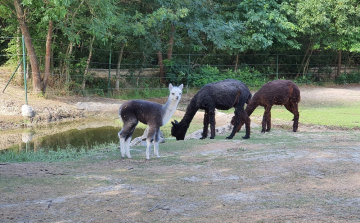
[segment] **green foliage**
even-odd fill
[[[172,60],[163,60],[164,66],[166,70],[166,74],[165,75],[167,82],[172,83],[172,84],[177,86],[181,84],[186,84],[189,71],[190,71],[189,67],[190,66],[186,64],[186,61],[179,59],[174,59]]]
[[[322,48],[331,48],[337,50],[351,50],[359,41],[360,35],[360,31],[358,28],[360,24],[360,16],[358,2],[354,0],[334,0],[330,1],[316,0],[299,0],[293,11],[299,27],[299,31],[308,36],[308,40],[314,45],[318,45]]]
[[[207,65],[199,68],[197,73],[191,75],[189,79],[189,85],[196,87],[201,87],[206,84],[226,79],[235,79],[240,81],[244,83],[249,86],[261,86],[270,80],[267,75],[263,74],[251,67],[244,65],[242,66],[235,72],[231,70],[220,71],[217,67],[214,67]]]
[[[345,84],[356,83],[360,83],[360,71],[356,71],[351,73],[346,73],[338,76],[335,80],[334,82],[337,84]]]
[[[311,84],[318,85],[320,86],[324,84],[325,80],[321,75],[314,73],[308,73],[305,75],[300,76],[294,80],[294,82],[301,85],[304,84]]]
[[[314,50],[309,67],[313,64],[329,65],[334,62],[335,53],[339,50],[355,52],[359,52],[360,30],[360,8],[355,0],[306,0],[286,1],[264,0],[224,1],[192,0],[154,1],[132,1],[94,0],[78,1],[74,0],[58,1],[41,1],[28,0],[22,1],[31,37],[39,60],[41,73],[44,69],[45,41],[50,20],[54,22],[52,49],[55,75],[61,76],[56,86],[64,86],[69,90],[80,91],[84,66],[88,53],[89,39],[95,35],[94,49],[102,49],[93,54],[91,67],[108,68],[109,55],[108,50],[115,51],[125,46],[121,69],[134,69],[133,74],[128,77],[123,87],[131,87],[148,89],[165,87],[157,79],[145,78],[138,75],[139,67],[151,67],[157,64],[157,53],[173,50],[171,61],[164,61],[167,81],[176,85],[187,83],[191,86],[200,87],[207,83],[228,78],[240,79],[250,86],[259,86],[267,80],[274,78],[276,58],[270,55],[285,53],[295,54],[292,49],[297,49],[296,54],[304,55],[308,47]],[[0,31],[1,37],[21,35],[18,22],[14,12],[12,1],[0,0]],[[0,39],[0,64],[17,65],[19,61],[20,43],[15,39]],[[289,58],[279,56],[279,63],[286,78],[293,78],[304,67],[302,56]],[[100,80],[89,74],[85,84],[99,94],[104,94],[107,87],[107,80]],[[252,68],[242,68],[235,73],[218,65],[234,66],[234,55],[239,55],[244,52],[243,58],[239,59],[240,63],[249,64]],[[321,84],[326,76],[316,73],[300,77],[297,81],[301,83],[317,82]],[[189,60],[182,58],[175,58],[174,54],[187,55],[197,53],[196,59]],[[340,78],[337,82],[346,83],[354,82],[353,78],[348,75]],[[321,59],[313,59],[316,53],[329,56]],[[267,68],[252,64],[268,64]],[[252,53],[256,55],[263,54],[266,56],[247,56]],[[133,55],[129,52],[138,52],[142,55]],[[113,65],[117,62],[114,56],[112,60]],[[217,57],[226,54],[230,57]],[[171,37],[175,38],[171,44]],[[207,63],[211,66],[202,66]]]
[[[142,99],[157,98],[166,97],[169,95],[169,91],[168,88],[162,88],[156,89],[152,88],[138,89],[140,88],[136,88],[132,89],[121,89],[117,92],[112,94],[114,98],[125,100],[138,99]]]
[[[271,81],[270,80],[269,76],[265,73],[261,73],[253,68],[250,67],[245,65],[243,65],[238,69],[237,74],[238,72],[238,78],[234,78],[246,83],[247,86],[261,86],[269,81]]]
[[[199,69],[197,74],[192,74],[190,78],[189,79],[189,85],[192,86],[197,87],[201,87],[209,83],[218,81],[223,79],[224,78],[222,74],[220,72],[217,67],[213,67],[209,65],[205,65],[207,66],[203,66]]]
[[[310,72],[310,74],[300,76],[294,80],[294,82],[301,85],[304,84],[311,84],[312,82],[312,76],[313,76]]]

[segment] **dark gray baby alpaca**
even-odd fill
[[[120,141],[120,149],[123,159],[126,153],[127,158],[131,158],[130,151],[130,142],[135,129],[139,121],[149,126],[148,133],[146,141],[147,142],[146,155],[146,159],[150,159],[150,155],[149,153],[151,141],[154,139],[154,154],[159,158],[159,145],[158,147],[160,127],[166,124],[170,119],[174,113],[181,98],[183,83],[178,87],[173,87],[173,85],[169,84],[170,95],[167,101],[163,106],[157,103],[141,100],[132,100],[128,101],[121,105],[119,111],[119,115],[123,123],[123,127],[118,134]]]

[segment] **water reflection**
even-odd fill
[[[117,133],[122,129],[120,127],[108,126],[93,128],[88,128],[79,130],[77,129],[73,129],[59,133],[42,137],[36,138],[36,132],[30,132],[22,133],[22,143],[16,144],[12,146],[7,148],[7,151],[11,150],[14,151],[36,151],[41,148],[47,151],[52,150],[65,149],[69,147],[74,148],[81,148],[92,149],[96,144],[112,143],[110,142],[118,143],[119,141]],[[145,130],[137,127],[132,138],[134,138],[142,135]]]

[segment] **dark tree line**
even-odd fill
[[[300,74],[308,69],[311,56],[317,51],[331,51],[337,53],[338,66],[341,66],[343,53],[355,53],[360,51],[360,6],[356,0],[247,0],[239,1],[195,0],[79,0],[56,1],[52,0],[0,0],[0,37],[24,37],[31,70],[34,91],[45,93],[50,74],[55,69],[59,69],[66,79],[70,78],[70,63],[71,59],[84,60],[84,67],[82,88],[85,88],[85,81],[90,61],[97,55],[93,54],[93,48],[110,49],[117,52],[117,69],[119,70],[124,59],[124,52],[142,52],[142,56],[136,59],[145,64],[153,60],[155,55],[161,78],[165,77],[165,64],[174,63],[173,55],[182,53],[207,54],[228,54],[232,56],[235,71],[242,62],[239,55],[249,53],[278,53],[297,52],[304,55],[298,73]],[[19,43],[17,39],[1,38],[0,52],[9,56],[0,60],[2,64],[9,63],[18,59],[9,55],[18,55]],[[54,57],[63,59],[59,62],[52,61]],[[45,58],[39,62],[39,55]],[[87,48],[83,51],[74,48]],[[115,88],[119,88],[118,81]]]

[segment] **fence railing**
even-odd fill
[[[119,65],[117,59],[120,51],[99,49],[93,49],[93,55],[90,61],[89,70],[85,71],[87,57],[85,52],[88,48],[82,47],[82,56],[78,57],[74,56],[67,58],[56,56],[51,57],[51,74],[46,93],[53,94],[100,94],[109,96],[117,94],[117,92],[129,91],[135,89],[158,89],[167,88],[166,83],[173,81],[181,82],[185,84],[186,88],[199,87],[191,84],[191,78],[195,76],[201,79],[201,68],[206,66],[217,68],[220,72],[224,73],[229,70],[233,71],[241,69],[242,66],[246,66],[257,72],[258,75],[262,75],[270,79],[283,78],[287,78],[294,79],[299,76],[310,74],[328,80],[333,80],[335,77],[339,68],[336,51],[325,55],[322,51],[313,53],[307,63],[305,68],[304,63],[305,55],[297,54],[241,54],[237,55],[221,54],[173,54],[171,61],[164,61],[165,76],[161,76],[156,53],[146,55],[142,52],[130,52],[124,51],[121,64]],[[2,54],[0,56],[17,65],[19,69],[9,70],[0,69],[0,75],[9,78],[13,75],[17,75],[18,82],[27,83],[19,80],[29,77],[29,66],[19,62],[23,58],[25,63],[31,55],[26,55],[18,50],[17,54]],[[354,54],[346,53],[340,67],[340,73],[347,73],[353,71],[360,63],[360,54]],[[42,52],[37,55],[41,68],[44,64],[45,56]],[[80,86],[85,77],[87,88],[83,89]],[[75,49],[73,55],[80,55],[75,51],[81,49]],[[26,75],[19,75],[22,71]]]

